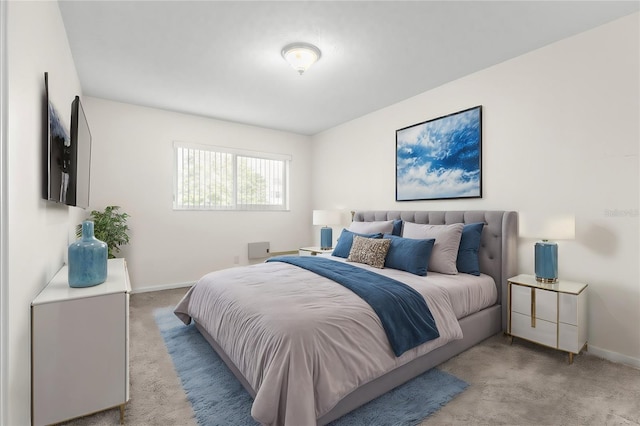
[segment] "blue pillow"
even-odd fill
[[[404,238],[388,234],[384,234],[384,238],[392,240],[385,261],[385,267],[406,271],[421,276],[427,276],[428,264],[435,241],[435,239],[416,239]]]
[[[473,223],[464,225],[460,242],[456,264],[458,272],[480,276],[480,271],[478,253],[480,245],[482,232],[485,223]]]
[[[369,234],[364,234],[352,232],[344,228],[341,234],[331,255],[339,257],[347,258],[349,255],[353,241],[353,236],[356,235],[369,238],[374,238],[378,239],[383,237],[381,233]]]
[[[402,229],[403,221],[400,219],[396,219],[398,220],[394,220],[393,223],[392,235],[397,236],[401,236],[402,234]]]

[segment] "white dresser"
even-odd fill
[[[562,280],[552,284],[538,282],[533,275],[519,275],[508,280],[508,328],[507,333],[512,337],[517,337],[557,349],[568,352],[569,356],[569,363],[573,363],[573,355],[578,353],[587,346],[587,284]]]
[[[129,398],[129,294],[131,290],[125,259],[109,259],[108,264],[108,276],[105,282],[96,286],[84,288],[71,288],[68,284],[68,269],[65,265],[31,303],[32,327],[32,425],[43,425],[55,423],[120,406],[120,423],[124,421],[124,407]]]

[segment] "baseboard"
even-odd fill
[[[131,294],[140,293],[160,291],[180,288],[189,287],[193,286],[196,282],[194,281],[190,281],[192,282],[175,283],[163,285],[146,287],[138,289],[132,289]]]
[[[640,359],[632,357],[608,350],[601,348],[593,346],[590,343],[588,346],[588,353],[595,356],[617,363],[624,364],[631,367],[635,368],[640,369]]]

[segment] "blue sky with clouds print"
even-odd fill
[[[481,197],[481,106],[470,109],[402,129],[396,131],[396,197],[397,201],[413,200]]]

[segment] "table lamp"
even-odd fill
[[[321,240],[321,249],[331,249],[333,240],[332,235],[332,228],[327,225],[341,224],[341,216],[339,211],[329,210],[313,210],[313,225],[322,225],[320,242]]]
[[[549,240],[575,239],[575,218],[573,214],[520,214],[520,229],[519,236],[526,238],[542,238],[541,241],[536,242],[534,251],[535,263],[535,276],[537,281],[545,283],[554,283],[558,281],[558,244]]]

